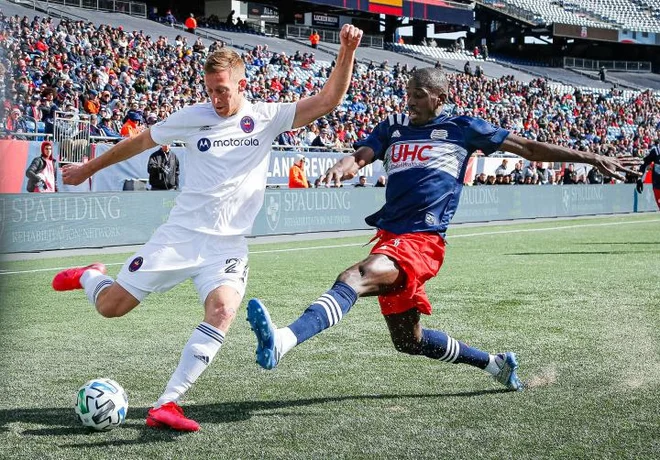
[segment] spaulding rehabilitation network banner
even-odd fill
[[[139,244],[146,242],[157,227],[166,221],[178,193],[155,191],[151,192],[126,192],[35,194],[0,194],[0,241],[2,253],[30,252],[59,249],[89,248]],[[491,186],[465,187],[453,222],[479,222],[548,217],[599,215],[657,210],[651,187],[646,187],[642,195],[637,196],[632,184],[610,185],[528,186]],[[363,218],[379,209],[384,202],[384,188],[362,188],[346,187],[325,189],[270,189],[266,191],[265,202],[256,219],[253,231],[255,236],[363,229],[369,228]]]

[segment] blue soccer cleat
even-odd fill
[[[276,346],[275,339],[276,329],[272,322],[269,314],[266,308],[259,299],[252,299],[248,301],[247,310],[247,319],[257,339],[256,357],[256,361],[262,368],[270,370],[277,366],[281,354]]]
[[[511,352],[508,352],[496,355],[501,359],[501,365],[500,372],[494,376],[495,380],[502,384],[510,390],[515,391],[519,391],[523,389],[523,384],[518,377],[516,371],[518,367],[518,364],[515,353]]]

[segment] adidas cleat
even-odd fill
[[[523,389],[523,385],[517,375],[516,371],[518,368],[518,364],[515,353],[511,352],[508,352],[496,355],[500,358],[501,362],[500,372],[494,376],[495,380],[502,384],[510,390],[513,391],[519,391]]]
[[[247,311],[247,319],[257,339],[256,361],[263,369],[272,369],[276,367],[281,356],[275,344],[275,336],[276,330],[271,320],[267,310],[260,300],[256,299],[252,299],[248,302]]]

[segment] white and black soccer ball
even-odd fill
[[[75,404],[75,411],[81,423],[85,426],[98,431],[108,431],[120,425],[124,422],[128,408],[128,398],[124,389],[115,380],[102,378],[91,380],[84,384],[78,391]]]

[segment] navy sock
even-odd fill
[[[358,295],[352,287],[342,281],[337,281],[330,290],[309,306],[298,319],[288,326],[296,337],[298,344],[318,334],[322,331],[338,323],[341,318],[347,313],[357,300]]]
[[[435,330],[423,329],[422,333],[421,348],[420,354],[433,359],[438,359],[445,362],[457,364],[462,363],[485,369],[489,362],[490,358],[489,353],[470,347],[466,344],[456,340],[449,336],[444,332]]]

